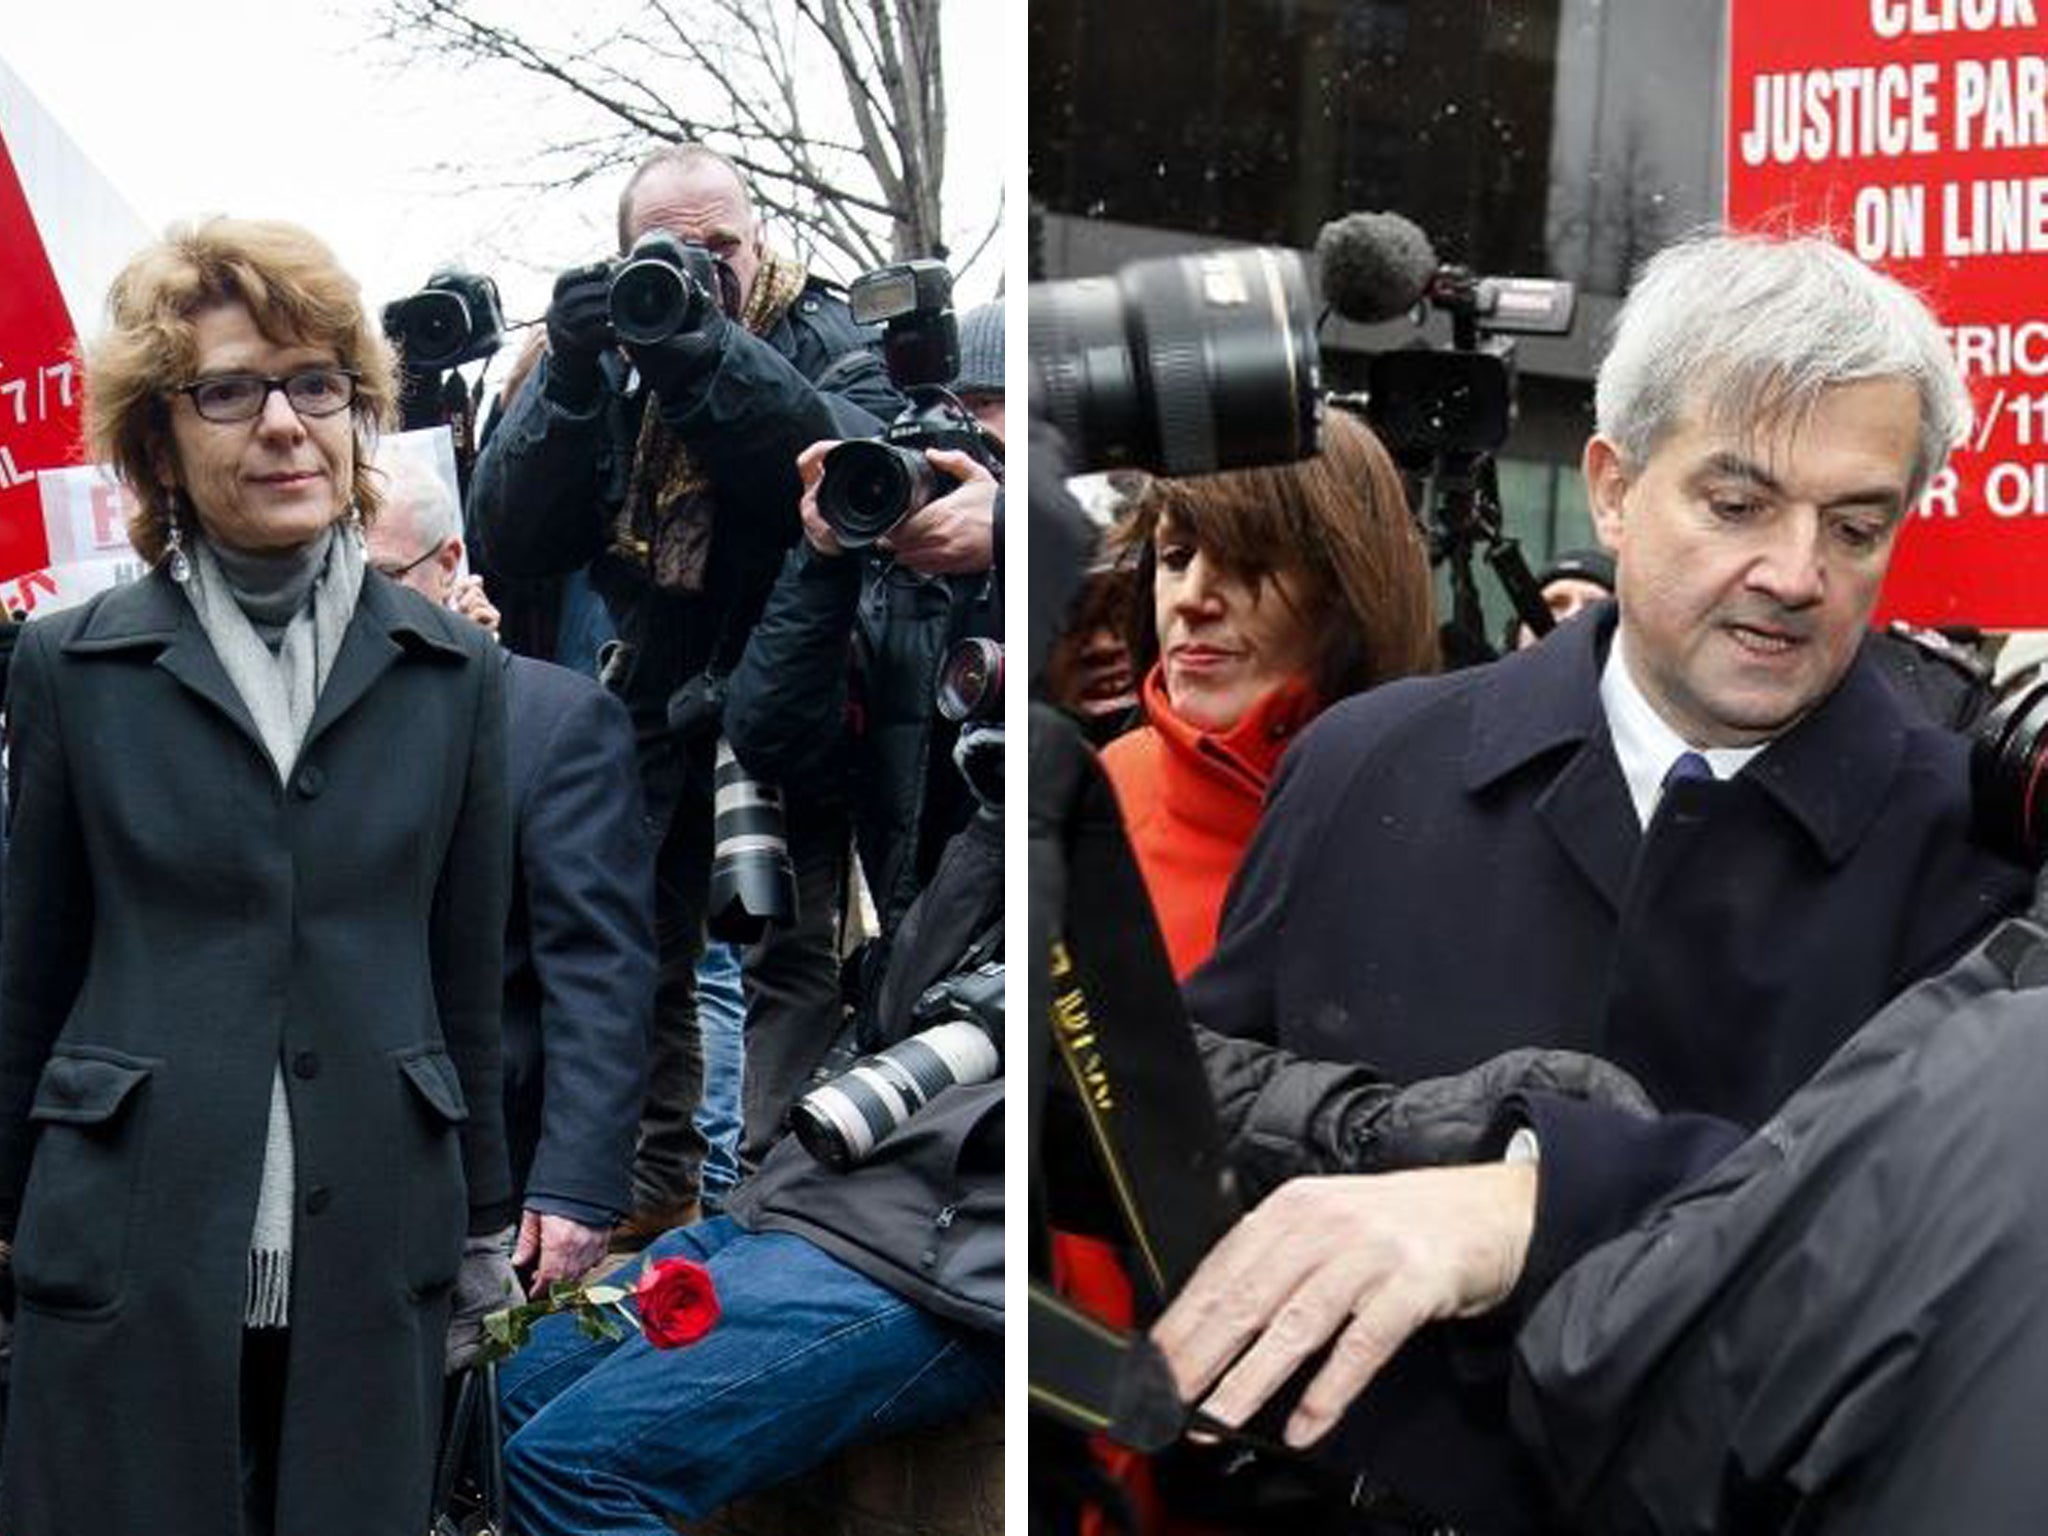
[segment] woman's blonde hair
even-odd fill
[[[1331,410],[1325,420],[1321,453],[1300,462],[1206,475],[1151,480],[1137,495],[1116,536],[1122,547],[1138,549],[1130,642],[1135,667],[1148,669],[1160,651],[1152,596],[1157,540],[1163,523],[1255,590],[1275,573],[1292,577],[1299,614],[1317,636],[1312,680],[1325,703],[1402,676],[1435,671],[1440,660],[1426,548],[1411,516],[1400,475],[1372,429],[1342,410]]]
[[[327,245],[292,223],[218,218],[174,227],[128,262],[108,293],[108,328],[84,351],[85,437],[92,457],[110,464],[138,501],[128,527],[132,546],[150,564],[162,558],[178,510],[176,493],[160,479],[172,456],[169,391],[190,380],[197,361],[196,316],[223,303],[242,303],[263,335],[275,344],[332,348],[338,364],[359,374],[352,411],[355,443],[352,501],[367,525],[383,502],[370,458],[377,433],[396,419],[397,379],[393,353],[362,307],[359,285],[341,269]]]

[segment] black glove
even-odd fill
[[[1351,1144],[1353,1168],[1360,1172],[1467,1163],[1499,1155],[1497,1127],[1507,1099],[1531,1091],[1572,1097],[1643,1118],[1657,1113],[1651,1099],[1627,1072],[1593,1056],[1570,1051],[1524,1048],[1503,1053],[1459,1075],[1420,1080],[1385,1098],[1362,1102],[1347,1119],[1344,1138]]]
[[[600,385],[598,358],[614,342],[609,303],[611,263],[601,262],[566,270],[557,278],[545,320],[550,355],[548,389],[550,397],[574,408],[586,408],[594,400]]]
[[[454,1375],[475,1361],[483,1346],[483,1320],[489,1314],[522,1302],[525,1294],[510,1259],[516,1228],[509,1226],[495,1233],[466,1238],[463,1256],[454,1285],[452,1310],[445,1348],[445,1372]]]
[[[726,334],[731,322],[720,312],[715,302],[701,302],[697,325],[655,344],[627,345],[627,350],[647,383],[660,395],[666,406],[675,407],[690,402],[698,387],[711,376],[726,345]]]

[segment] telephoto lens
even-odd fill
[[[769,922],[790,923],[796,914],[796,879],[786,837],[783,802],[778,788],[749,776],[722,735],[716,745],[714,777],[714,849],[705,926],[716,940],[750,944],[760,941]]]
[[[1002,1073],[1002,1059],[997,1042],[1003,1023],[1003,964],[998,961],[937,983],[919,1001],[914,1016],[953,1015],[859,1061],[841,1075],[805,1094],[790,1110],[789,1123],[799,1142],[814,1159],[842,1172],[865,1161],[882,1142],[947,1087],[988,1082]]]
[[[1249,248],[1135,261],[1112,276],[1032,285],[1028,300],[1033,412],[1063,432],[1073,456],[1073,473],[1130,466],[1176,476],[1287,462],[1312,456],[1319,449],[1321,413],[1320,356],[1307,283],[1298,255],[1283,249]]]

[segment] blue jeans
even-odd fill
[[[745,1003],[738,950],[732,944],[709,941],[697,963],[697,1016],[701,1035],[703,1062],[703,1092],[693,1119],[708,1145],[701,1172],[701,1193],[706,1215],[717,1214],[740,1175],[739,1146],[742,1123]]]
[[[734,1498],[806,1470],[854,1443],[956,1416],[994,1395],[1000,1381],[1000,1341],[938,1319],[862,1277],[808,1241],[786,1233],[750,1233],[725,1217],[665,1233],[618,1280],[629,1287],[649,1260],[682,1255],[708,1264],[721,1303],[721,1319],[703,1339],[683,1349],[661,1352],[633,1332],[622,1341],[590,1340],[567,1317],[545,1319],[527,1346],[500,1367],[507,1482],[514,1525],[525,1536],[667,1536],[670,1513],[697,1519]]]

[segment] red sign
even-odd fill
[[[48,563],[41,505],[35,478],[40,469],[79,463],[82,386],[72,356],[74,330],[35,221],[4,141],[0,141],[0,263],[4,263],[5,280],[0,282],[0,579],[39,569]]]
[[[1972,438],[1906,520],[1879,613],[1924,624],[1969,623],[1995,629],[2048,627],[2048,28],[2036,17],[2043,0],[1730,0],[1727,216],[1738,227],[1819,229],[1925,295],[1951,336],[1978,411]]]

